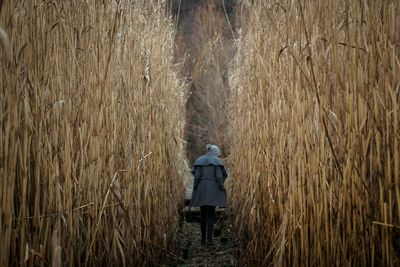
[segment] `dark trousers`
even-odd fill
[[[214,206],[210,206],[206,205],[200,207],[201,211],[201,229],[202,241],[203,245],[207,240],[207,243],[211,244],[212,243],[213,231],[215,220],[215,211],[216,207]]]

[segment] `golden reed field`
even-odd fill
[[[187,149],[194,140],[185,140],[184,130],[187,118],[196,118],[191,121],[194,134],[213,136],[227,154],[229,214],[237,238],[243,246],[240,250],[240,266],[400,266],[400,11],[399,0],[275,0],[235,1],[235,24],[218,32],[214,28],[223,27],[228,14],[213,12],[210,4],[194,17],[196,46],[189,63],[182,46],[190,42],[177,39],[177,22],[168,9],[168,1],[180,8],[177,1],[3,0],[0,4],[0,124],[0,266],[163,266],[178,256],[173,250],[184,199],[187,174],[187,155],[196,156]],[[190,92],[190,79],[183,75],[192,75],[197,92]],[[193,107],[187,115],[189,91]],[[207,112],[197,115],[203,105]]]
[[[399,59],[400,10],[399,1],[299,0],[264,1],[258,0],[246,3],[247,15],[243,27],[231,82],[231,122],[230,184],[231,188],[230,197],[235,226],[247,242],[245,255],[248,265],[299,266],[398,266],[400,262],[400,113],[400,64]]]
[[[1,92],[0,193],[1,207],[0,236],[1,266],[95,266],[112,264],[130,266],[140,263],[149,265],[158,261],[171,242],[177,220],[177,206],[183,201],[184,191],[182,169],[184,152],[182,140],[184,112],[185,87],[177,80],[172,63],[173,32],[169,21],[164,18],[161,6],[145,1],[23,1],[4,1],[1,11],[0,23],[10,38],[12,54],[6,63],[6,53],[1,52]]]

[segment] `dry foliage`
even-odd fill
[[[185,60],[182,64],[182,76],[188,76],[191,80],[191,87],[187,103],[186,123],[185,134],[188,144],[188,159],[191,161],[204,152],[205,143],[215,143],[221,146],[223,154],[228,153],[228,143],[226,129],[228,124],[227,115],[227,101],[229,93],[228,74],[228,64],[231,60],[234,53],[232,42],[232,27],[227,19],[228,15],[224,1],[183,1],[186,7],[179,15],[179,31],[176,40],[176,46],[175,51],[177,60],[181,62],[183,55]]]
[[[59,266],[97,266],[115,263],[119,265],[152,264],[165,255],[174,233],[177,216],[177,206],[184,197],[182,168],[184,152],[182,141],[185,89],[176,77],[172,64],[173,35],[171,26],[162,13],[163,8],[150,1],[28,1],[5,1],[1,11],[0,23],[10,37],[13,52],[11,65],[6,62],[6,54],[0,50],[1,69],[0,188],[0,265]]]
[[[263,1],[259,0],[244,4],[249,16],[244,22],[247,30],[240,40],[232,84],[233,88],[231,102],[232,117],[230,166],[232,179],[230,185],[231,207],[235,215],[235,226],[247,242],[245,261],[251,265],[302,266],[398,266],[400,262],[398,256],[400,249],[399,223],[400,207],[400,152],[399,111],[400,100],[399,27],[399,1],[329,1],[319,0],[307,1],[297,0]]]

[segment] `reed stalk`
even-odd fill
[[[244,262],[252,265],[297,266],[397,266],[399,262],[399,218],[400,214],[399,159],[399,105],[400,101],[399,26],[399,1],[321,1],[282,0],[278,1],[247,1],[243,4],[249,16],[243,20],[244,33],[240,36],[231,83],[231,116],[230,197],[235,226],[246,244]]]
[[[184,197],[184,177],[181,171],[184,157],[183,134],[186,87],[176,77],[173,62],[173,34],[171,22],[164,17],[163,8],[157,1],[21,1],[4,1],[1,11],[0,24],[9,38],[12,49],[0,51],[1,73],[0,166],[0,237],[0,266],[95,266],[116,264],[122,266],[147,265],[155,264],[168,254],[177,221],[177,209]],[[6,62],[10,51],[14,51],[10,61],[16,65],[14,69]]]

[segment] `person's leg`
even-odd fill
[[[215,211],[216,207],[214,206],[208,206],[207,211],[207,243],[211,245],[213,242],[212,243],[213,235],[213,231],[215,220]]]
[[[202,206],[200,207],[201,211],[201,243],[204,244],[206,243],[206,233],[207,215],[207,206]]]

